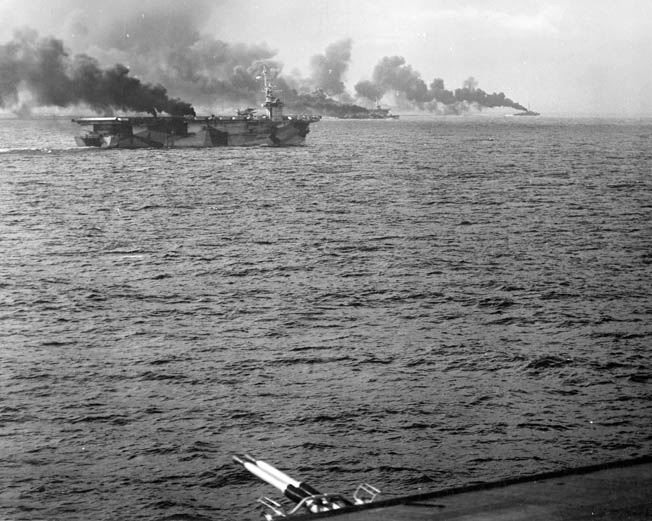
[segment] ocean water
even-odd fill
[[[192,150],[93,150],[74,147],[74,128],[64,119],[2,120],[0,139],[0,519],[9,521],[208,520],[260,520],[256,499],[263,494],[280,500],[280,494],[231,462],[232,454],[248,452],[325,491],[350,494],[361,481],[376,485],[386,497],[641,456],[652,451],[652,121],[531,118],[443,117],[376,121],[325,120],[313,126],[305,146],[293,148],[223,148]]]

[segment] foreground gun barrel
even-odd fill
[[[246,460],[242,459],[238,456],[234,456],[233,459],[238,463],[244,466],[244,468],[253,474],[269,484],[282,491],[286,488],[287,484],[283,481],[279,479],[259,468],[256,464]]]
[[[252,457],[248,455],[244,456],[257,465],[261,469],[267,472],[271,475],[303,491],[309,495],[318,495],[322,494],[321,492],[305,482],[299,482],[266,462],[262,460],[256,460]]]
[[[279,490],[296,505],[288,515],[292,515],[303,507],[311,513],[325,512],[353,506],[355,504],[339,494],[324,494],[308,484],[295,479],[262,460],[258,460],[247,454],[233,456],[234,461],[241,465],[248,471]],[[380,492],[369,485],[361,484],[353,497],[356,505],[367,503],[371,502]],[[286,517],[286,514],[280,504],[268,498],[264,497],[257,500],[271,510],[274,514],[265,514],[266,519],[272,519],[276,516]],[[360,491],[370,496],[366,499],[359,495]]]
[[[244,468],[264,481],[281,491],[287,498],[296,503],[301,502],[304,498],[309,497],[314,494],[300,488],[293,483],[300,483],[268,464],[263,467],[259,466],[257,461],[247,454],[242,456],[233,456],[234,461],[244,466]],[[274,470],[270,472],[270,468]]]

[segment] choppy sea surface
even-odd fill
[[[259,520],[255,499],[264,494],[280,500],[280,494],[231,462],[232,454],[248,452],[325,491],[351,493],[360,481],[376,485],[386,497],[634,457],[652,453],[652,121],[531,118],[443,118],[384,121],[323,121],[313,126],[305,146],[293,148],[224,148],[189,150],[95,150],[74,147],[72,124],[63,119],[2,120],[0,135],[0,520]]]

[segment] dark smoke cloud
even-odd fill
[[[307,94],[320,90],[343,101],[347,99],[343,78],[351,58],[352,39],[342,40],[329,45],[322,54],[314,56],[311,61],[311,75],[307,77],[284,73],[282,63],[276,59],[277,51],[264,44],[229,43],[202,33],[201,29],[216,10],[228,13],[229,7],[212,0],[194,0],[187,2],[176,0],[115,0],[98,16],[98,4],[81,0],[60,0],[59,14],[66,33],[74,36],[69,43],[77,50],[97,58],[100,65],[107,67],[117,62],[128,64],[131,73],[150,82],[165,85],[168,91],[192,100],[204,109],[214,111],[219,105],[228,110],[242,105],[255,106],[261,102],[262,83],[259,78],[264,67],[285,96],[295,91]]]
[[[319,89],[328,95],[339,95],[345,92],[346,87],[342,80],[351,60],[351,53],[353,42],[350,38],[329,45],[326,49],[324,54],[316,55],[312,57],[310,64],[312,72],[312,82],[315,88]]]
[[[402,99],[412,103],[417,108],[442,113],[458,113],[466,111],[472,106],[492,108],[497,107],[508,107],[520,110],[527,110],[523,106],[513,101],[502,92],[489,94],[477,87],[478,83],[472,76],[464,81],[462,88],[451,91],[445,89],[444,82],[441,78],[435,78],[429,86],[421,79],[420,74],[407,64],[405,58],[400,56],[383,57],[373,70],[372,81],[364,80],[355,85],[356,92],[360,97],[376,101],[388,92],[392,92]]]
[[[352,114],[365,114],[370,111],[364,107],[351,103],[336,100],[326,95],[323,90],[318,90],[311,93],[300,93],[292,88],[285,97],[286,103],[294,110],[303,113],[312,113],[335,117],[345,117]]]
[[[191,105],[180,100],[170,98],[163,86],[142,83],[139,79],[129,76],[129,69],[121,64],[105,69],[100,68],[96,60],[86,55],[80,54],[71,58],[64,48],[63,41],[51,37],[41,38],[33,31],[24,31],[17,34],[12,41],[0,47],[0,107],[11,107],[19,102],[21,90],[26,89],[34,99],[36,105],[66,107],[79,104],[85,104],[99,111],[107,111],[115,109],[150,113],[163,112],[176,115],[193,114],[194,110]]]
[[[29,0],[29,5],[42,4],[42,9],[47,11],[48,22],[41,20],[37,22],[44,33],[55,32],[55,35],[66,35],[66,44],[76,53],[85,53],[100,59],[102,65],[110,65],[103,60],[109,58],[111,63],[127,61],[127,53],[155,58],[158,52],[171,48],[187,47],[199,39],[200,29],[205,26],[218,6],[222,9],[221,0],[112,0],[108,3],[84,0]],[[17,0],[3,0],[8,2]]]
[[[48,11],[60,24],[59,34],[67,34],[66,50],[73,49],[77,53],[94,57],[101,68],[109,68],[120,62],[129,67],[130,75],[145,79],[150,83],[164,85],[169,92],[214,110],[216,102],[233,104],[259,102],[261,85],[256,78],[264,66],[278,74],[283,65],[274,60],[276,52],[264,44],[254,45],[223,42],[200,32],[216,9],[224,10],[219,0],[138,0],[113,0],[109,5],[85,0],[60,0],[47,4]]]
[[[263,65],[278,73],[283,66],[273,59],[278,53],[264,44],[255,45],[225,42],[202,33],[200,29],[206,25],[214,11],[228,12],[228,7],[215,0],[113,0],[98,19],[98,3],[78,0],[59,0],[75,6],[73,13],[65,16],[65,25],[75,37],[70,43],[77,49],[95,57],[105,66],[118,62],[128,64],[131,73],[154,83],[164,84],[169,91],[212,109],[216,102],[233,104],[252,103],[260,98],[261,86],[256,77],[260,75]]]
[[[484,107],[508,107],[523,111],[527,109],[504,95],[504,93],[495,93],[489,94],[477,87],[478,82],[472,77],[465,80],[461,89],[456,89],[454,94],[456,101],[464,101],[474,103]]]
[[[196,41],[188,48],[172,50],[158,68],[149,72],[174,90],[183,92],[208,104],[217,100],[224,102],[250,103],[260,98],[261,84],[258,78],[265,67],[272,76],[278,76],[282,69],[282,64],[274,59],[276,52],[263,45],[230,44],[225,42],[206,37]]]
[[[444,79],[439,78],[435,78],[430,85],[430,89],[433,95],[433,99],[437,102],[441,103],[445,105],[451,105],[456,103],[455,94],[445,89]]]
[[[154,4],[144,10],[140,0],[133,3],[136,8],[132,11],[127,11],[113,21],[105,19],[99,27],[87,19],[85,23],[90,23],[95,45],[107,49],[115,49],[148,56],[164,53],[170,48],[177,49],[188,48],[201,39],[198,27],[206,19],[209,14],[206,3],[193,0],[191,7],[178,2],[176,7],[169,5],[164,9]]]
[[[385,57],[374,67],[372,78],[375,85],[385,93],[390,90],[403,93],[407,100],[415,102],[419,104],[433,100],[424,81],[420,78],[420,74],[413,70],[411,66],[405,63],[405,58],[398,56]]]
[[[168,92],[191,100],[209,111],[243,105],[258,106],[262,96],[261,71],[265,68],[289,109],[339,116],[347,111],[363,112],[346,89],[344,81],[350,64],[353,41],[349,39],[338,41],[310,59],[310,76],[284,72],[283,65],[276,57],[277,51],[264,44],[229,43],[204,34],[200,31],[215,8],[214,0],[193,0],[192,5],[176,0],[115,0],[100,18],[97,3],[79,0],[61,0],[56,4],[65,17],[61,25],[71,38],[66,44],[55,38],[40,38],[34,31],[23,31],[10,42],[0,46],[0,107],[13,107],[26,102],[24,92],[29,92],[34,105],[67,106],[83,103],[100,112],[119,110],[180,113],[191,113],[193,109],[189,104],[169,96]],[[361,81],[354,86],[357,99],[379,102],[384,95],[391,94],[404,107],[447,113],[462,112],[472,106],[508,106],[524,110],[502,93],[487,94],[471,79],[454,92],[445,88],[443,80],[436,77],[429,86],[402,56],[383,57],[372,71],[372,79]],[[68,51],[68,43],[78,54]]]
[[[384,88],[368,80],[364,80],[357,83],[354,88],[358,96],[371,100],[378,102],[385,92]]]

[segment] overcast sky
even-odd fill
[[[383,56],[403,56],[428,84],[435,76],[445,79],[447,89],[457,88],[471,75],[486,92],[502,91],[511,98],[546,114],[652,115],[652,2],[648,0],[536,0],[281,0],[260,2],[252,0],[109,0],[0,0],[0,44],[12,40],[15,29],[31,27],[43,36],[52,35],[62,39],[71,52],[85,52],[105,63],[114,60],[129,61],[134,49],[116,42],[120,39],[150,38],[162,47],[173,39],[187,38],[189,28],[208,37],[236,44],[266,45],[284,65],[285,72],[295,69],[308,74],[310,57],[323,52],[328,45],[347,37],[353,40],[351,61],[344,79],[348,87],[371,76],[374,66]],[[162,30],[156,33],[148,32],[137,22],[154,17]]]

